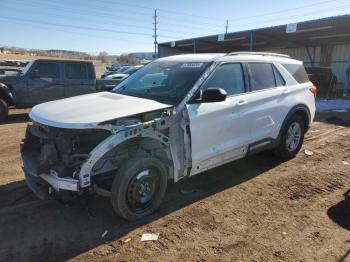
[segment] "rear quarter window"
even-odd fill
[[[310,81],[308,77],[307,73],[303,65],[301,64],[282,64],[284,67],[293,77],[298,83],[305,83]]]

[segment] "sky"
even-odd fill
[[[26,48],[49,49],[59,49],[79,51],[95,54],[105,51],[112,55],[133,52],[150,52],[154,50],[154,24],[154,10],[157,9],[157,34],[159,43],[209,35],[220,34],[225,32],[226,21],[228,20],[228,32],[232,32],[257,28],[291,23],[344,14],[350,14],[350,0],[216,0],[178,0],[174,1],[156,0],[137,0],[131,1],[119,0],[4,0],[0,2],[0,46],[13,46]]]

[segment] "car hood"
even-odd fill
[[[173,107],[171,105],[163,104],[153,100],[146,99],[106,92],[102,92],[100,93],[88,94],[40,104],[34,107],[29,114],[30,118],[34,121],[45,125],[54,127],[76,129],[93,128],[99,125],[99,123],[151,111]]]

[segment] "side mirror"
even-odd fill
[[[39,74],[37,73],[39,73],[38,69],[34,69],[31,73],[30,75],[30,79],[33,79],[37,78]]]
[[[219,102],[225,101],[227,97],[227,95],[226,91],[221,88],[209,88],[205,90],[204,90],[201,96],[200,102],[204,103]]]

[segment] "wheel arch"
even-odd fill
[[[13,104],[13,99],[9,89],[9,87],[2,83],[0,83],[0,99],[3,99],[8,105],[12,106]]]
[[[161,160],[168,162],[164,163],[169,167],[169,178],[173,177],[174,170],[171,152],[167,137],[162,134],[158,132],[146,132],[137,134],[137,133],[130,132],[133,134],[127,137],[126,138],[127,131],[114,135],[112,135],[104,140],[91,151],[88,158],[82,165],[79,173],[80,183],[81,187],[85,187],[90,186],[90,177],[97,165],[107,156],[114,157],[118,160],[118,154],[114,154],[121,152],[126,154],[126,158],[124,154],[121,162],[115,161],[117,162],[113,165],[117,168],[121,166],[123,160],[127,160],[129,157],[129,145],[132,144],[136,149],[132,153],[142,154],[147,154],[147,150],[142,150],[143,146],[139,151],[141,142],[144,146],[146,140],[151,146],[145,147],[145,148],[150,150],[152,154],[153,149],[158,148],[160,153],[156,154],[162,156]],[[123,147],[127,150],[122,152]],[[167,158],[163,157],[167,155]]]
[[[149,136],[136,136],[138,137],[133,137],[123,141],[112,149],[110,150],[116,152],[121,151],[128,154],[128,159],[135,156],[151,156],[157,158],[165,164],[168,168],[168,174],[169,178],[173,178],[173,168],[174,170],[173,161],[173,157],[170,149],[170,145],[166,143],[161,139],[156,138]]]
[[[280,140],[282,132],[285,128],[289,120],[293,115],[297,115],[301,117],[304,121],[305,127],[305,133],[308,131],[311,120],[311,115],[310,111],[306,105],[304,104],[299,104],[295,106],[288,112],[288,113],[283,122],[280,129],[278,137],[278,141]]]

